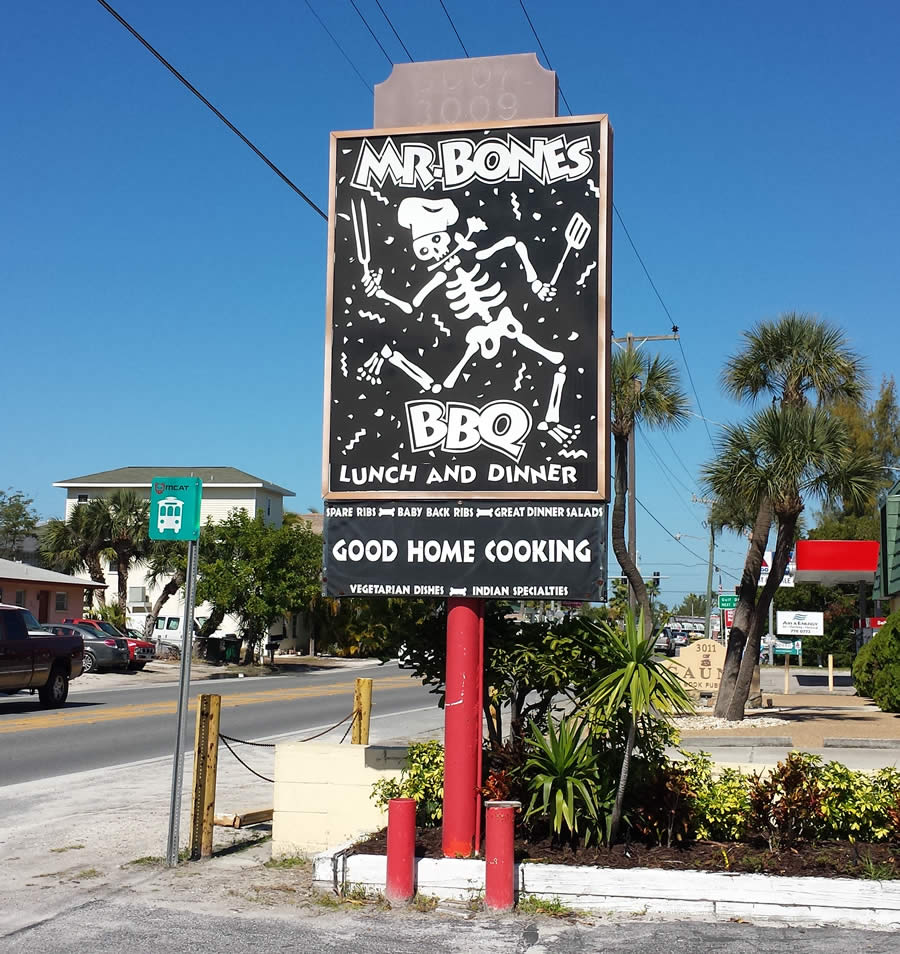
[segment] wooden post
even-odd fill
[[[216,780],[221,700],[221,696],[216,694],[201,694],[197,716],[193,784],[193,795],[190,834],[190,859],[195,860],[212,856],[215,815]]]
[[[358,744],[367,745],[369,741],[369,732],[373,678],[357,678],[355,682],[354,701],[354,713],[352,734],[351,738],[352,744]]]
[[[790,694],[790,654],[785,654],[784,681],[784,694]]]
[[[834,679],[833,658],[833,654],[828,654],[828,689],[829,693],[833,693],[834,689]]]

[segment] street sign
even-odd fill
[[[782,611],[777,611],[776,634],[794,637],[798,636],[817,635],[824,635],[824,612]]]
[[[157,540],[171,540],[194,541],[199,540],[200,530],[200,514],[202,494],[202,482],[200,478],[176,476],[153,477],[151,485],[150,504],[149,538]]]
[[[738,602],[738,596],[735,594],[720,594],[718,597],[718,605],[720,609],[735,609]]]
[[[326,566],[324,590],[330,596],[406,596],[572,600],[598,601],[605,596],[607,505],[593,504],[488,501],[472,506],[467,500],[456,503],[445,501],[413,503],[372,501],[368,503],[326,504],[324,526]]]
[[[734,621],[735,609],[722,609],[724,627],[729,630],[733,627]]]
[[[802,639],[793,640],[777,639],[774,645],[774,655],[802,655]]]

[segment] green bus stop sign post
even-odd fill
[[[188,541],[187,568],[185,580],[184,614],[175,746],[173,764],[166,860],[167,867],[177,866],[179,853],[179,830],[181,807],[185,737],[187,720],[194,611],[198,558],[198,541],[200,533],[200,513],[202,497],[202,481],[196,477],[162,476],[154,477],[151,485],[149,535],[151,540]]]

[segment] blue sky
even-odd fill
[[[32,494],[42,516],[61,516],[64,496],[52,481],[127,464],[233,465],[296,490],[295,509],[319,506],[326,225],[93,0],[5,5],[0,17],[0,87],[3,91],[0,265],[3,371],[0,377],[0,485]],[[718,368],[753,322],[793,309],[817,313],[838,323],[864,358],[875,383],[896,366],[900,133],[896,97],[900,82],[900,8],[893,2],[605,2],[525,0],[573,112],[608,113],[615,130],[615,202],[674,319],[705,414],[713,421],[735,420],[742,412],[718,391]],[[301,1],[118,0],[112,5],[318,203],[327,205],[328,133],[372,126],[372,95]],[[637,443],[638,498],[689,549],[706,556],[703,508],[689,502],[699,466],[712,453],[706,428],[697,418],[669,441],[647,432]],[[471,56],[534,51],[538,48],[517,0],[444,0]],[[617,222],[614,237],[614,333],[668,333],[671,325]],[[705,586],[705,567],[639,509],[638,547],[644,572],[661,571],[667,601]],[[438,0],[381,3],[416,60],[464,55]],[[369,84],[385,80],[391,67],[348,0],[309,0]],[[392,59],[407,59],[373,0],[356,0]],[[723,585],[742,563],[740,540],[722,541]],[[681,361],[676,342],[658,348]]]

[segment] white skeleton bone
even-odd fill
[[[550,425],[559,423],[560,406],[564,387],[566,380],[566,365],[560,365],[557,371],[554,373],[550,396],[544,418],[537,426],[539,430],[544,431],[548,430]]]

